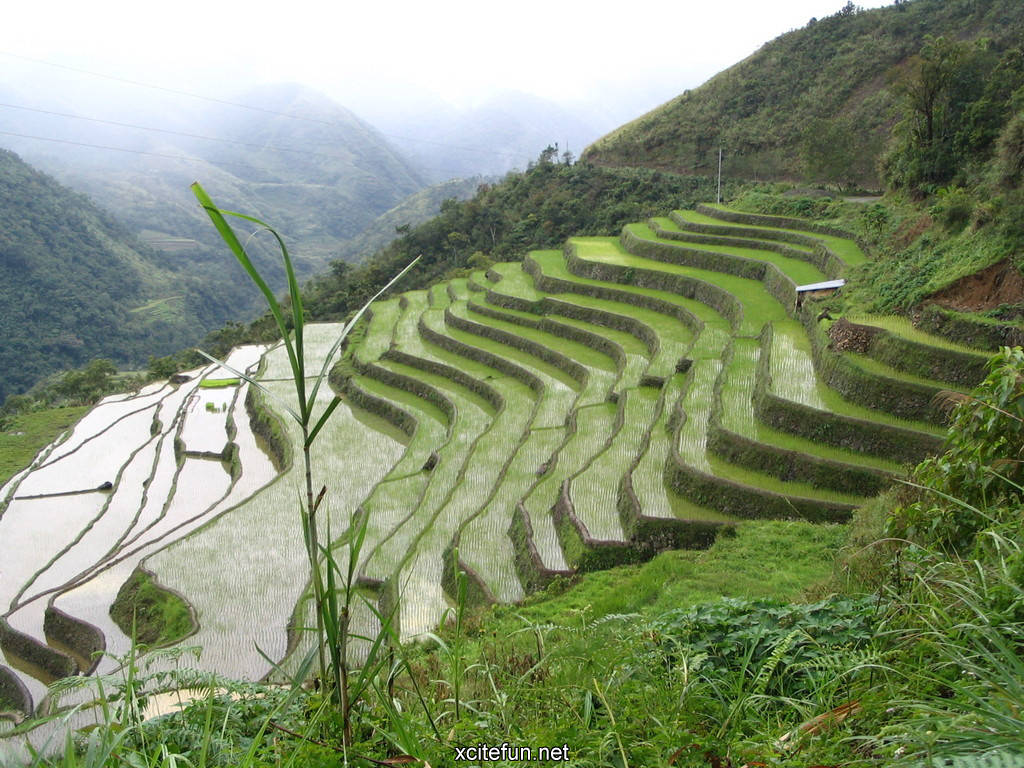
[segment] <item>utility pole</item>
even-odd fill
[[[717,204],[721,204],[721,182],[722,160],[722,149],[720,146],[719,153],[718,173],[717,192]]]

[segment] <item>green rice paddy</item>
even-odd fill
[[[728,256],[738,256],[775,265],[797,285],[814,283],[826,280],[826,276],[816,267],[804,260],[781,255],[769,250],[703,243],[689,243],[655,236],[655,241],[671,246],[682,246]],[[681,232],[679,226],[669,218],[659,217],[652,220],[659,229],[671,232]]]
[[[592,537],[599,540],[619,541],[624,538],[617,511],[618,482],[614,481],[634,462],[641,449],[644,436],[649,432],[658,410],[659,390],[648,387],[627,390],[623,395],[622,412],[622,424],[607,446],[593,458],[587,467],[571,481],[570,492],[576,515]]]
[[[722,288],[742,303],[744,312],[736,331],[739,336],[756,336],[765,323],[787,318],[786,310],[776,299],[769,294],[762,283],[758,281],[686,266],[661,262],[635,256],[624,249],[616,240],[603,238],[574,238],[573,242],[578,245],[577,253],[581,259],[598,263],[618,265],[630,269],[643,269],[691,278]],[[634,224],[627,227],[641,239],[654,240],[654,234],[646,225]]]
[[[497,599],[510,602],[520,599],[523,593],[514,565],[515,551],[511,540],[507,534],[517,502],[524,497],[536,478],[541,466],[547,461],[563,439],[563,432],[559,429],[538,429],[530,431],[507,466],[503,469],[500,480],[481,511],[464,525],[460,532],[459,551],[460,560],[472,569],[480,577]],[[563,560],[560,567],[566,567]]]
[[[773,229],[809,235],[820,241],[849,266],[855,266],[866,262],[867,258],[861,249],[852,238],[844,238],[836,236],[786,228],[768,223],[764,224],[758,223],[757,228]],[[707,204],[706,207],[710,209],[727,210],[727,206],[718,204]],[[725,224],[731,223],[718,219],[709,217],[710,223]]]
[[[913,325],[909,318],[901,316],[889,315],[864,315],[847,317],[850,322],[878,327],[888,331],[899,337],[928,346],[977,356],[985,359],[989,359],[989,354],[979,349],[960,344],[942,337],[922,331]]]
[[[747,227],[711,217],[694,210],[676,210],[671,213],[671,221],[682,231],[690,231],[684,226],[680,226],[680,221],[683,224],[708,225],[721,228],[724,233],[716,236],[725,237],[737,237],[753,239],[757,239],[757,232],[748,232],[752,229],[774,230],[780,232],[787,232],[782,229],[762,226],[754,227]],[[782,241],[788,246],[795,249],[809,252],[813,251],[813,246],[797,242]],[[794,233],[803,235],[806,233]]]
[[[352,339],[351,359],[336,369],[336,379],[348,377],[345,399],[314,446],[314,482],[327,485],[323,536],[341,537],[358,508],[368,515],[367,538],[358,572],[368,590],[385,585],[401,594],[400,627],[406,638],[434,629],[453,601],[443,587],[452,551],[492,599],[510,603],[524,598],[523,568],[549,573],[567,572],[568,522],[554,513],[571,507],[590,546],[610,553],[650,552],[653,545],[620,520],[620,489],[633,489],[643,519],[724,522],[764,514],[761,501],[782,496],[812,513],[864,501],[821,482],[796,482],[770,473],[744,457],[733,463],[709,435],[729,434],[761,456],[787,455],[804,462],[896,475],[904,468],[880,456],[824,445],[761,422],[754,404],[762,389],[805,419],[839,417],[938,437],[943,430],[849,402],[823,383],[797,309],[779,302],[761,280],[639,256],[628,248],[689,248],[722,257],[723,269],[751,267],[739,258],[768,263],[796,284],[822,280],[808,244],[786,245],[807,260],[748,245],[743,247],[661,238],[647,223],[628,225],[625,238],[570,238],[566,251],[545,251],[379,302]],[[301,479],[295,462],[275,472],[257,446],[243,401],[231,399],[240,467],[198,457],[176,461],[174,438],[182,433],[184,391],[177,402],[154,392],[99,407],[83,417],[74,436],[43,451],[35,465],[0,490],[0,529],[6,549],[11,541],[44,542],[44,554],[23,564],[0,606],[0,614],[11,614],[25,590],[61,587],[48,568],[79,563],[75,544],[106,539],[105,565],[142,557],[162,582],[182,593],[197,611],[207,668],[242,677],[259,677],[269,669],[256,646],[278,661],[288,654],[287,622],[309,616],[308,577],[298,513]],[[89,483],[126,477],[109,508],[94,494],[71,503],[59,497],[67,525],[56,535],[31,527],[35,501],[14,501],[16,494],[61,492],[59,461],[82,462]],[[283,346],[265,352],[260,376],[273,397],[251,406],[264,423],[262,440],[286,440],[296,456],[301,435],[283,407],[295,398]],[[941,352],[974,352],[923,333],[899,317],[855,318]],[[685,232],[685,223],[723,225],[748,241],[771,225],[739,226],[694,211],[652,221],[663,232]],[[306,352],[313,375],[341,331],[337,323],[307,327]],[[722,504],[713,492],[689,499],[668,486],[679,466],[733,498]],[[81,582],[56,598],[115,636]],[[847,355],[863,376],[945,386],[906,375],[873,360]],[[866,258],[852,240],[804,232],[853,265]],[[203,388],[240,385],[237,379],[206,379]],[[8,539],[6,528],[18,519],[26,531]],[[373,617],[365,610],[353,620],[372,629]],[[334,394],[325,386],[316,407],[325,408]],[[139,456],[131,468],[123,447],[132,445]],[[523,533],[519,509],[525,512],[532,538]],[[687,297],[665,289],[681,285]]]
[[[234,377],[236,378],[205,378],[200,381],[199,386],[200,389],[218,389],[238,386],[240,382],[240,378]]]
[[[848,417],[924,432],[938,436],[944,435],[946,430],[932,424],[901,419],[882,411],[874,410],[849,402],[818,379],[815,374],[809,341],[801,326],[793,321],[773,324],[773,340],[771,356],[772,390],[782,398],[825,411],[829,411]]]

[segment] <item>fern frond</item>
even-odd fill
[[[784,657],[798,637],[805,634],[802,629],[794,629],[775,646],[770,655],[760,669],[755,679],[752,690],[754,696],[763,696],[767,689],[768,683]]]

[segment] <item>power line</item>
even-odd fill
[[[200,163],[219,168],[223,166],[228,166],[266,172],[265,168],[248,164],[226,161],[212,161],[197,157],[182,155],[173,155],[142,150],[63,139],[0,130],[0,135],[82,147],[164,158],[196,164]],[[435,171],[446,174],[458,172],[451,169],[446,169],[428,166],[418,166],[423,169]],[[468,177],[462,176],[449,179],[449,181],[464,180],[471,180],[475,178],[485,178],[484,174],[477,173]]]
[[[349,160],[349,158],[341,155],[289,147],[260,144],[167,129],[141,125],[50,110],[0,102],[0,107],[84,121],[94,123],[177,136],[252,148],[263,151],[287,152],[310,157],[327,158],[341,160]],[[421,169],[449,173],[453,170],[420,165]]]
[[[14,132],[0,130],[0,135],[44,141],[62,144],[144,155],[195,163],[205,163],[209,165],[218,166],[222,165],[246,168],[256,170],[264,170],[256,166],[233,162],[213,163],[199,158],[140,150],[62,139],[38,136]]]
[[[0,51],[0,55],[6,56],[33,63],[100,78],[214,103],[260,112],[267,114],[331,126],[339,126],[336,122],[289,113],[193,93],[126,78],[36,59],[5,51]],[[389,134],[378,131],[382,136],[403,141],[418,142],[466,152],[474,152],[530,161],[524,155],[494,151],[489,149],[464,147],[431,140]],[[364,121],[357,117],[360,122]]]
[[[22,138],[69,145],[164,158],[194,163],[204,163],[211,166],[217,167],[228,166],[249,169],[266,172],[266,168],[249,164],[226,161],[213,161],[198,157],[182,155],[175,155],[86,142],[33,135],[15,132],[0,130],[0,135]],[[435,171],[444,174],[461,173],[461,171],[430,166],[417,165],[418,169]],[[477,172],[470,177],[462,176],[452,177],[449,181],[463,179],[482,178],[487,175]]]
[[[132,85],[196,99],[290,118],[329,125],[333,125],[332,122],[315,118],[285,113],[268,109],[197,94],[121,77],[36,59],[0,50],[0,54],[33,63]]]
[[[204,140],[231,144],[265,150],[284,152],[291,152],[304,155],[338,159],[348,159],[343,156],[293,148],[265,145],[224,138],[213,137],[173,130],[84,116],[61,112],[5,103],[0,103],[0,107],[20,110],[115,126]]]

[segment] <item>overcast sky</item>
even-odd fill
[[[500,89],[520,90],[570,105],[605,98],[628,98],[629,92],[652,107],[740,60],[777,35],[838,11],[844,0],[719,0],[715,2],[640,0],[610,3],[615,12],[581,0],[523,0],[501,4],[479,0],[329,2],[302,0],[283,2],[216,3],[210,0],[55,2],[6,2],[0,34],[0,52],[212,95],[225,93],[231,85],[294,80],[320,89],[357,111],[427,91],[461,107]],[[132,88],[0,55],[3,82],[61,78],[131,100]],[[864,7],[875,7],[885,2],[865,2]]]

